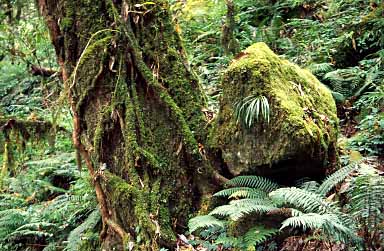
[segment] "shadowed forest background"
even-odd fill
[[[355,250],[384,250],[384,3],[380,0],[259,0],[170,0],[146,1],[0,0],[0,251],[93,250]]]

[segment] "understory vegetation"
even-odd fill
[[[341,130],[339,134],[337,168],[328,171],[325,179],[303,177],[291,185],[281,184],[269,178],[253,175],[233,177],[215,193],[209,206],[185,219],[189,226],[182,226],[184,233],[179,233],[178,250],[384,250],[384,20],[384,2],[380,0],[361,1],[355,0],[169,0],[176,30],[182,38],[191,70],[196,72],[208,98],[208,106],[205,111],[210,121],[217,115],[222,90],[219,81],[230,62],[242,56],[241,51],[256,42],[265,42],[276,54],[309,70],[330,90],[336,102]],[[13,0],[0,0],[0,247],[0,251],[101,250],[99,235],[103,228],[92,180],[72,142],[72,115],[67,100],[67,92],[61,80],[61,74],[46,26],[38,13],[35,1]],[[269,119],[273,111],[266,96],[253,94],[233,104],[233,119],[247,128],[258,123],[275,123]],[[152,6],[154,2],[144,2],[143,5]]]

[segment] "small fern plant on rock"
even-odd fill
[[[261,95],[250,95],[239,101],[234,104],[234,114],[237,122],[242,124],[247,128],[251,128],[255,121],[257,122],[262,121],[269,123],[270,117],[270,108],[268,100],[265,96]]]
[[[214,241],[218,244],[242,250],[255,250],[257,246],[283,231],[288,230],[316,231],[334,241],[338,241],[348,244],[358,243],[359,240],[355,233],[356,227],[352,218],[346,214],[334,203],[328,201],[324,196],[359,166],[355,163],[341,169],[328,177],[321,185],[313,181],[303,183],[298,187],[282,187],[278,184],[266,178],[257,176],[239,176],[227,182],[227,188],[214,194],[215,197],[223,197],[228,199],[230,203],[214,208],[208,215],[196,216],[189,221],[189,229],[191,233],[199,233],[210,228],[214,228],[223,233]],[[264,220],[270,216],[281,220],[278,226],[272,226]],[[240,222],[248,222],[247,230],[237,228]],[[254,225],[249,227],[250,223]]]

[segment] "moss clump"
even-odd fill
[[[224,160],[228,165],[230,172],[235,175],[257,171],[257,166],[269,166],[285,160],[311,161],[313,166],[323,167],[334,148],[338,132],[335,103],[328,89],[323,85],[308,71],[280,58],[270,50],[265,43],[256,43],[241,53],[229,67],[223,78],[223,94],[219,114],[213,129],[210,140],[211,146],[222,150]],[[236,122],[233,115],[234,109],[234,103],[250,95],[262,95],[268,98],[270,108],[270,123],[258,122],[250,129],[244,128]]]

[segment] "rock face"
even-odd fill
[[[281,59],[269,49],[265,43],[256,43],[241,53],[231,64],[225,74],[222,83],[223,93],[220,106],[220,110],[215,122],[210,138],[211,147],[221,150],[223,159],[232,175],[247,174],[260,174],[278,172],[284,168],[290,172],[297,172],[297,176],[311,176],[315,173],[324,173],[324,167],[335,159],[335,146],[338,130],[338,122],[336,114],[336,107],[330,91],[313,76],[309,71],[302,69],[296,65]],[[249,128],[236,121],[234,114],[234,104],[251,95],[261,95],[267,98],[270,108],[270,121],[262,120],[257,121]]]

